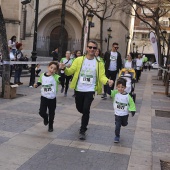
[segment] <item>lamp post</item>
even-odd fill
[[[89,42],[90,32],[90,28],[92,24],[92,20],[94,15],[92,12],[93,11],[89,11],[89,13],[87,15],[89,23],[88,28],[88,40]]]
[[[146,43],[143,44],[142,54],[143,56],[144,49],[146,45]]]
[[[128,48],[130,36],[128,35],[126,38],[127,43],[126,46],[126,52],[125,57],[126,57],[128,52]]]
[[[133,43],[133,60],[135,57],[135,53],[134,49],[135,47],[135,43]]]
[[[32,55],[31,57],[33,62],[36,61],[37,55],[37,50],[36,52],[37,48],[37,36],[38,20],[38,16],[39,4],[39,0],[36,0],[35,11],[35,19],[34,28],[34,32],[33,47]],[[35,82],[35,64],[32,64],[31,67],[31,72],[29,86],[33,86],[33,85]]]
[[[108,38],[107,43],[107,52],[109,49],[109,41],[111,37],[112,39],[111,33],[112,31],[110,27],[107,29]]]

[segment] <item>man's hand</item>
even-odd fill
[[[114,81],[109,79],[108,82],[109,87],[113,87],[112,86],[114,82]]]
[[[65,64],[63,63],[59,63],[59,69],[64,70],[65,68]]]

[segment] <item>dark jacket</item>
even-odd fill
[[[107,72],[109,68],[110,64],[110,57],[111,51],[107,51],[104,56],[105,70],[105,72]],[[118,52],[117,61],[117,71],[118,73],[120,69],[121,71],[122,66],[122,62],[121,55],[118,51],[117,54]]]
[[[53,62],[54,61],[58,61],[58,57],[59,59],[58,54],[56,51],[52,51]]]

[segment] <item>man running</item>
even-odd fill
[[[98,46],[96,42],[92,40],[90,40],[87,44],[87,49],[86,47],[87,52],[86,56],[83,56],[76,58],[70,68],[65,67],[64,63],[60,63],[60,69],[63,69],[66,75],[69,76],[74,74],[72,81],[70,85],[71,88],[75,89],[76,95],[75,99],[76,105],[77,110],[81,113],[82,113],[81,125],[79,133],[79,139],[81,140],[85,140],[86,138],[86,134],[87,126],[89,121],[89,117],[91,104],[94,98],[95,92],[95,90],[98,94],[102,93],[102,87],[101,83],[105,85],[107,84],[110,86],[114,85],[113,84],[113,80],[108,79],[105,75],[105,71],[103,63],[97,60],[95,56],[95,52],[96,52]]]

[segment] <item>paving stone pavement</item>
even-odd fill
[[[73,90],[69,89],[68,97],[64,97],[60,92],[60,87],[57,99],[57,106],[54,125],[54,132],[49,133],[46,126],[44,126],[41,118],[38,114],[40,99],[40,88],[35,89],[28,87],[29,77],[22,77],[23,85],[18,87],[17,92],[17,98],[13,99],[4,99],[0,98],[0,169],[5,170],[88,170],[160,170],[160,160],[170,161],[170,118],[155,116],[155,110],[159,110],[170,111],[170,99],[163,94],[164,88],[162,81],[156,79],[157,70],[152,70],[149,72],[142,72],[141,80],[136,84],[135,91],[137,96],[136,100],[137,114],[133,117],[129,116],[129,122],[128,126],[121,129],[121,139],[119,144],[114,144],[114,112],[112,108],[112,101],[108,96],[108,100],[102,100],[100,95],[96,95],[92,105],[90,120],[87,133],[87,140],[82,142],[78,138],[78,130],[80,126],[81,114],[76,111],[74,99],[72,96]],[[42,69],[45,70],[45,65]]]

